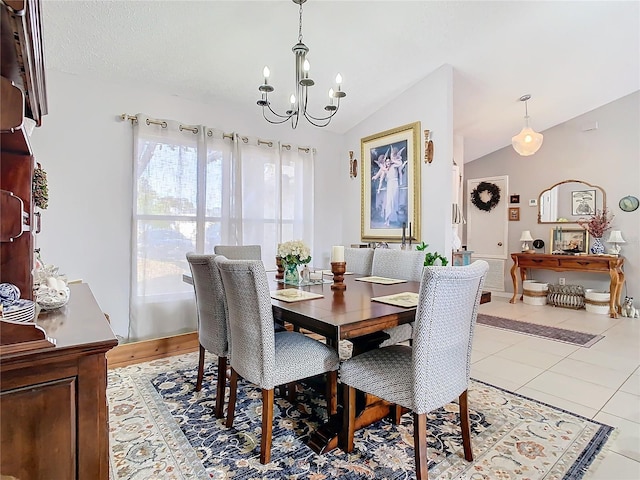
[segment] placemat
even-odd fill
[[[370,300],[397,306],[411,308],[416,307],[418,303],[418,293],[410,292],[402,292],[400,293],[378,297],[374,297]]]
[[[388,278],[384,277],[374,276],[370,276],[368,277],[355,278],[359,281],[363,281],[371,283],[384,284],[386,285],[402,283],[406,283],[406,280]]]
[[[289,303],[294,302],[319,298],[323,297],[323,295],[293,288],[289,288],[285,289],[272,291],[270,293],[271,298]]]

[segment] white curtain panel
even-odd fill
[[[283,145],[278,142],[233,134],[199,125],[186,125],[175,121],[154,119],[139,113],[134,128],[132,247],[129,341],[164,336],[196,329],[196,317],[192,286],[184,282],[182,275],[190,271],[184,255],[191,250],[201,253],[213,252],[214,245],[223,244],[236,245],[261,244],[266,269],[275,269],[275,253],[279,242],[300,238],[313,248],[313,148]]]

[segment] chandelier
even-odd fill
[[[512,137],[512,146],[517,153],[522,156],[530,156],[537,152],[543,143],[543,135],[533,130],[529,125],[529,117],[528,113],[527,102],[531,97],[531,95],[527,94],[522,96],[521,96],[519,100],[525,103],[525,125],[519,134]]]
[[[269,93],[274,91],[274,87],[268,84],[268,80],[270,73],[269,69],[266,65],[263,71],[264,83],[258,87],[262,97],[256,103],[262,107],[263,116],[269,123],[280,124],[290,120],[293,130],[297,127],[299,119],[302,115],[308,122],[317,127],[324,127],[328,125],[339,108],[341,98],[345,97],[346,93],[341,90],[342,76],[338,73],[335,80],[337,89],[331,88],[328,95],[330,101],[323,109],[329,113],[323,117],[313,116],[307,111],[308,89],[316,83],[309,76],[310,65],[307,56],[309,49],[303,42],[302,27],[303,4],[308,0],[291,0],[299,6],[299,28],[298,43],[293,46],[292,50],[295,56],[295,93],[290,96],[290,108],[282,115],[273,110],[269,101]]]

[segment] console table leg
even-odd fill
[[[518,293],[518,286],[516,273],[518,266],[517,261],[514,260],[514,263],[510,271],[512,279],[513,285],[513,295],[510,301],[510,303],[514,304],[516,302],[516,298]]]

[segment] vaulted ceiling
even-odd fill
[[[350,1],[308,0],[303,6],[303,37],[310,50],[311,76],[316,83],[311,92],[310,105],[320,112],[337,71],[342,74],[347,95],[328,129],[342,134],[405,90],[444,64],[454,67],[454,133],[465,138],[465,161],[470,161],[510,144],[523,125],[524,106],[517,98],[530,93],[529,112],[534,129],[542,131],[640,89],[640,1]],[[276,89],[271,103],[284,109],[293,90],[293,46],[298,40],[299,7],[290,0],[258,1],[167,1],[101,0],[73,1],[43,0],[42,18],[47,68],[121,84],[130,84],[204,102],[222,99],[243,109],[255,108],[264,65],[271,67],[271,83]]]

